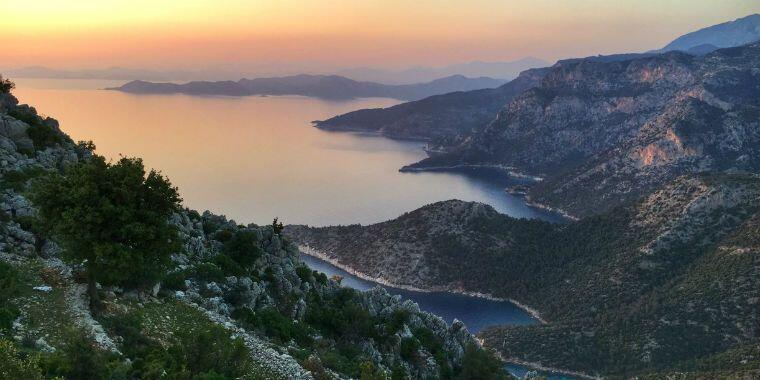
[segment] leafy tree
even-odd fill
[[[15,84],[11,81],[7,79],[4,79],[1,74],[0,77],[0,93],[9,93],[15,88]]]
[[[97,312],[99,301],[96,286],[97,281],[109,285],[136,287],[148,286],[158,280],[168,264],[170,255],[178,249],[178,241],[175,228],[168,224],[168,218],[173,210],[177,209],[180,201],[177,191],[166,178],[156,171],[151,171],[146,175],[142,160],[137,158],[122,158],[116,163],[107,162],[102,156],[94,155],[89,161],[69,167],[63,175],[53,174],[42,178],[35,183],[32,196],[33,201],[38,207],[41,221],[63,244],[70,259],[83,262],[87,270],[88,286],[92,309]]]

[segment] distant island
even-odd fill
[[[454,75],[424,83],[400,85],[389,85],[378,83],[357,81],[337,75],[302,75],[249,79],[241,79],[237,81],[194,81],[182,84],[170,83],[158,83],[139,80],[131,81],[121,86],[106,89],[138,94],[171,94],[243,96],[258,95],[298,95],[337,100],[372,97],[383,97],[404,100],[419,100],[430,96],[460,91],[467,91],[499,87],[507,81],[486,77],[470,78],[460,75]]]

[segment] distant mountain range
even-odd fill
[[[101,69],[58,69],[40,66],[34,66],[18,68],[7,68],[2,71],[5,76],[15,78],[93,79],[110,80],[135,80],[175,82],[180,81],[210,81],[233,80],[243,77],[276,77],[300,74],[333,74],[343,76],[358,81],[365,81],[396,85],[401,84],[412,84],[431,81],[455,75],[461,75],[474,78],[481,77],[488,77],[500,79],[514,79],[521,71],[532,68],[546,66],[550,63],[538,58],[529,57],[513,61],[501,62],[487,62],[477,61],[440,67],[429,67],[417,66],[406,69],[392,70],[368,67],[348,68],[315,68],[308,65],[289,62],[280,64],[271,63],[267,64],[262,63],[253,67],[242,67],[196,70],[180,70],[176,69],[158,70],[113,67]],[[272,69],[273,65],[278,69]]]
[[[503,79],[512,79],[518,76],[520,72],[533,68],[546,67],[551,63],[538,58],[528,57],[519,60],[504,62],[487,62],[477,61],[440,67],[416,67],[403,70],[386,70],[374,68],[356,68],[340,70],[336,73],[357,80],[370,81],[389,84],[407,84],[433,80],[454,75],[463,75],[469,77],[487,77]]]
[[[160,94],[179,93],[193,95],[220,95],[235,96],[258,95],[299,95],[338,100],[365,97],[382,97],[406,100],[416,100],[439,94],[498,87],[506,81],[486,77],[472,78],[456,75],[424,83],[401,85],[388,85],[371,82],[360,82],[345,77],[333,75],[297,75],[295,76],[249,79],[242,79],[238,81],[196,81],[182,84],[168,83],[156,83],[139,80],[130,82],[122,86],[107,89],[140,94]]]
[[[721,48],[738,46],[754,42],[760,40],[760,14],[754,14],[742,18],[701,29],[691,33],[686,34],[676,39],[664,47],[660,52],[676,50],[699,54],[703,54]]]

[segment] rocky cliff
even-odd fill
[[[539,85],[526,91],[503,108],[489,125],[449,153],[432,157],[406,169],[417,169],[473,164],[499,165],[546,178],[530,190],[528,199],[564,209],[575,215],[582,216],[598,213],[631,201],[658,188],[682,174],[706,171],[756,171],[760,162],[760,126],[758,121],[760,92],[760,43],[733,48],[722,49],[701,57],[674,52],[644,58],[614,62],[588,60],[570,61],[556,65],[544,76]]]

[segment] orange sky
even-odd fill
[[[401,67],[411,65],[441,65],[476,60],[496,61],[535,56],[550,60],[567,57],[630,51],[641,51],[660,47],[680,34],[713,24],[760,12],[760,0],[488,0],[381,0],[278,0],[274,1],[194,0],[177,1],[145,0],[0,0],[2,48],[0,67],[7,68],[36,65],[60,68],[102,68],[112,66],[160,69],[194,69],[259,65],[263,62],[308,62],[315,67],[345,67],[358,66]]]

